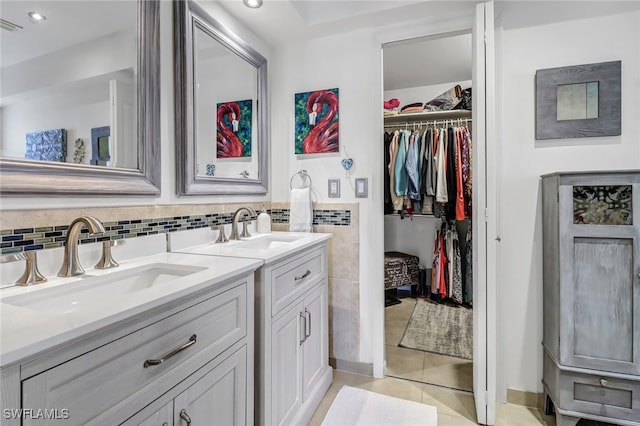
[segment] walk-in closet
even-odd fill
[[[379,145],[384,154],[384,172],[385,330],[385,375],[469,392],[473,391],[473,287],[471,218],[473,183],[471,178],[473,141],[472,116],[472,38],[470,33],[451,33],[433,37],[407,40],[383,45],[383,99],[384,131]]]

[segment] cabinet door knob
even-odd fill
[[[603,378],[600,378],[600,384],[604,387],[608,387],[608,380]]]
[[[191,425],[191,421],[190,417],[187,413],[186,409],[182,409],[179,414],[181,419],[185,421],[187,424],[187,426],[189,426]]]
[[[312,329],[311,322],[311,313],[307,310],[309,309],[305,308],[305,342],[307,338],[311,336],[311,327]],[[308,330],[309,330],[307,334],[307,324],[308,326]],[[307,322],[307,314],[308,316],[308,325]]]

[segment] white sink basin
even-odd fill
[[[226,243],[213,243],[210,235],[199,229],[189,231],[185,231],[183,236],[176,233],[169,233],[170,251],[176,253],[186,253],[213,256],[260,259],[267,265],[271,263],[303,251],[307,248],[329,239],[332,234],[322,233],[311,233],[275,231],[267,234],[258,234],[246,239],[230,241]]]
[[[259,250],[270,249],[287,245],[303,238],[305,238],[300,236],[282,235],[267,234],[267,235],[257,237],[254,239],[242,240],[234,244],[235,247],[242,248],[258,249]]]
[[[67,314],[85,309],[89,309],[97,303],[108,304],[120,300],[134,293],[156,286],[171,282],[173,280],[207,269],[206,267],[189,265],[157,263],[152,263],[126,270],[113,272],[100,276],[85,275],[79,280],[64,286],[50,288],[19,295],[4,298],[2,302],[7,304],[52,314]]]

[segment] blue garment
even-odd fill
[[[407,151],[406,136],[408,132],[404,131],[400,131],[400,140],[398,146],[394,172],[394,180],[395,192],[398,197],[403,197],[407,194],[408,186],[407,175],[404,167],[406,158]]]
[[[420,200],[420,176],[419,133],[417,132],[413,132],[410,137],[407,155],[405,162],[405,168],[408,179],[408,186],[407,193],[409,199],[416,200]]]

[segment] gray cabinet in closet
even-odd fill
[[[613,172],[556,173],[542,176],[543,250],[543,329],[544,365],[543,378],[548,413],[554,405],[558,426],[574,425],[581,417],[624,425],[640,425],[640,171],[611,171]]]

